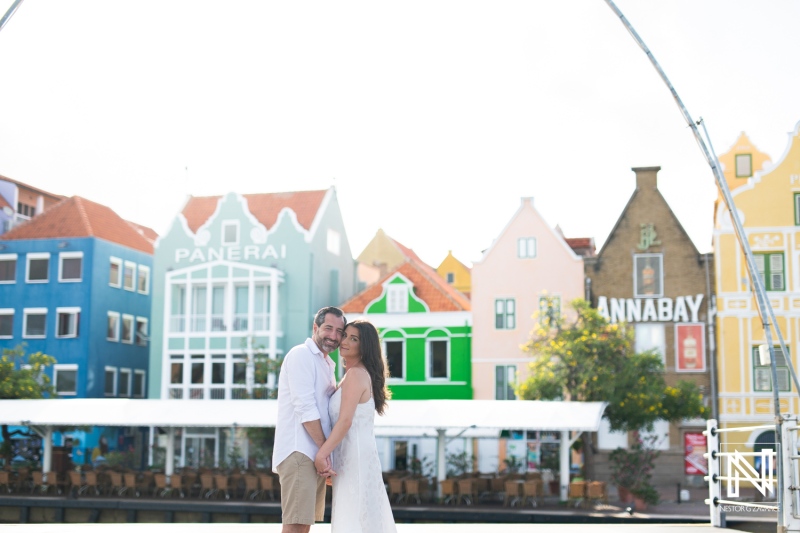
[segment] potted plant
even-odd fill
[[[636,501],[638,510],[642,510],[649,504],[656,505],[660,499],[657,491],[651,482],[654,463],[660,453],[654,446],[656,436],[649,436],[644,438],[637,438],[637,442],[628,450],[618,448],[611,453],[609,457],[611,472],[611,480],[618,488],[621,501],[625,502]]]

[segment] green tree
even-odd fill
[[[661,356],[653,352],[635,353],[633,346],[633,328],[623,324],[612,324],[581,298],[569,303],[575,315],[569,323],[564,316],[551,312],[553,301],[542,311],[540,325],[524,348],[534,359],[530,365],[531,377],[517,387],[519,396],[529,400],[598,401],[609,402],[604,415],[613,430],[635,431],[644,428],[651,429],[657,420],[677,421],[684,418],[707,417],[699,387],[688,381],[679,381],[673,386],[667,385]]]
[[[39,399],[47,397],[54,392],[49,379],[45,372],[46,368],[52,366],[56,361],[53,357],[39,352],[33,353],[26,356],[24,343],[12,349],[4,349],[0,361],[0,399]],[[10,463],[12,451],[11,442],[11,437],[16,435],[35,436],[22,430],[10,431],[8,425],[1,425],[3,445],[0,445],[0,455],[6,459],[6,465]]]

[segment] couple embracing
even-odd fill
[[[332,533],[395,533],[396,529],[384,483],[373,430],[374,410],[382,415],[390,394],[385,384],[387,372],[376,328],[370,322],[359,320],[348,323],[339,307],[326,307],[318,311],[314,319],[312,337],[288,352],[281,366],[278,389],[278,414],[272,464],[280,479],[283,533],[308,533],[313,522],[324,520],[326,481],[331,481],[333,487],[331,529]],[[337,348],[347,371],[337,386],[334,363],[328,355]]]

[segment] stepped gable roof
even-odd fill
[[[291,209],[295,214],[298,222],[304,229],[309,230],[319,210],[327,190],[313,190],[292,192],[245,194],[241,195],[247,200],[249,210],[254,217],[268,229],[273,227],[281,210],[285,208]],[[215,211],[222,196],[197,197],[191,196],[182,211],[190,230],[195,233],[211,216]]]
[[[25,223],[15,227],[1,236],[0,240],[53,239],[75,237],[95,237],[153,255],[153,243],[144,236],[130,223],[124,220],[110,208],[78,196],[73,196],[62,201]]]
[[[431,312],[462,311],[468,311],[472,308],[469,299],[444,281],[433,269],[420,260],[414,255],[380,280],[346,302],[341,307],[343,311],[351,313],[363,313],[369,303],[378,298],[383,292],[383,283],[398,272],[410,280],[414,285],[415,295],[427,304]]]

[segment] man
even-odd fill
[[[328,411],[329,400],[336,388],[335,364],[327,354],[338,348],[343,336],[346,320],[341,309],[334,307],[326,307],[319,310],[314,319],[312,337],[289,351],[282,363],[278,387],[278,417],[276,427],[272,464],[280,479],[283,533],[309,533],[311,524],[324,519],[326,477],[318,475],[314,462],[317,452],[331,431],[331,423]]]

